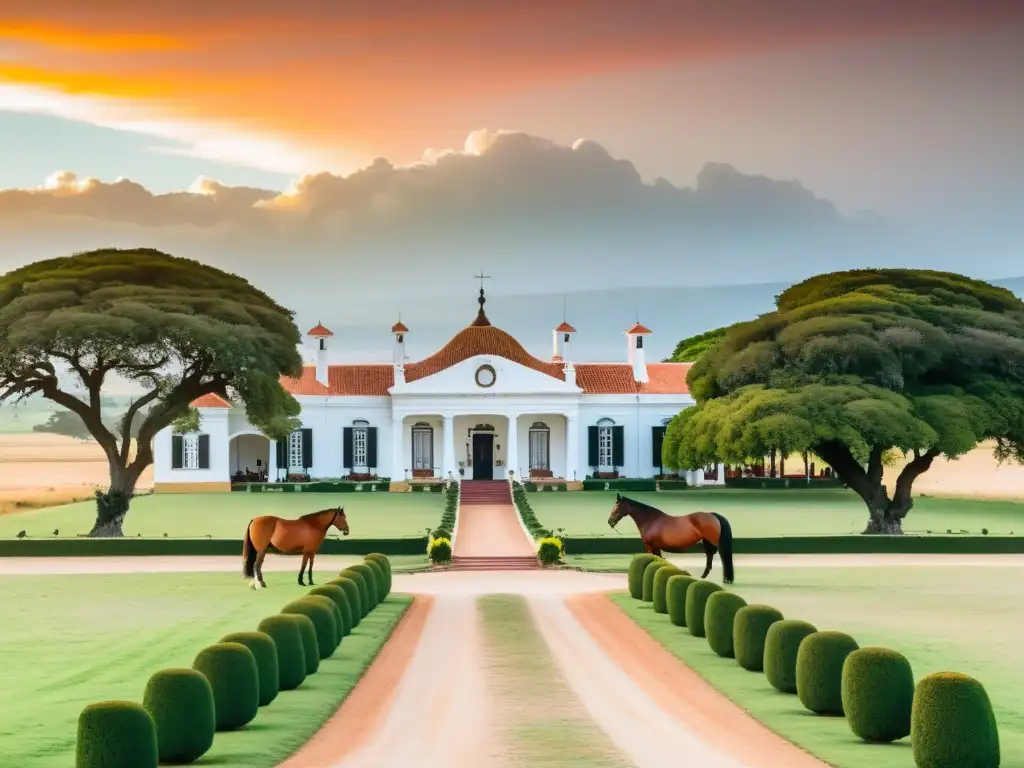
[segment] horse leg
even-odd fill
[[[254,588],[265,588],[266,586],[262,573],[262,565],[268,550],[266,548],[258,554],[254,567],[255,576],[254,583]]]
[[[303,552],[300,568],[298,575],[298,585],[305,586],[305,581],[304,583],[303,577],[306,566],[308,556]]]
[[[313,586],[314,585],[312,573],[314,560],[316,552],[309,554],[308,567],[308,586]]]
[[[706,578],[712,569],[713,558],[719,548],[706,539],[702,539],[702,543],[706,554],[706,567],[701,578]]]

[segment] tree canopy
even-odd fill
[[[117,532],[140,472],[152,462],[152,439],[158,431],[189,415],[192,401],[210,392],[244,405],[249,421],[272,437],[282,437],[297,426],[298,403],[280,387],[279,376],[300,374],[299,334],[291,313],[242,278],[197,262],[149,249],[104,249],[36,262],[0,277],[0,402],[39,394],[78,415],[106,454],[111,466],[111,490],[98,496],[101,522]],[[102,387],[114,375],[139,383],[145,391],[122,415],[120,428],[111,431],[104,422]],[[135,458],[129,463],[131,435],[139,437]]]
[[[685,338],[678,342],[672,354],[665,362],[695,362],[724,337],[729,328],[723,327]]]
[[[822,458],[868,504],[871,531],[899,532],[912,503],[912,484],[939,455],[956,459],[984,440],[995,440],[997,458],[1024,460],[1024,303],[1009,291],[956,274],[921,270],[877,269],[819,275],[789,288],[778,297],[776,311],[733,327],[693,365],[687,380],[698,405],[679,414],[667,429],[663,460],[673,469],[694,468],[714,462],[740,463],[762,457],[775,448],[785,452],[811,451]],[[899,476],[892,497],[882,482],[884,456],[893,449],[913,457]]]

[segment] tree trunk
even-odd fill
[[[776,475],[776,449],[772,448],[770,455],[770,477],[775,479]]]
[[[123,521],[128,511],[138,478],[140,473],[113,464],[110,468],[110,484],[107,491],[96,491],[97,518],[88,537],[123,537]]]

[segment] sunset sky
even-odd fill
[[[631,195],[631,222],[646,221],[652,271],[673,264],[680,284],[803,278],[810,260],[828,268],[867,262],[969,268],[987,278],[1019,274],[1024,199],[1024,5],[1003,0],[718,0],[462,1],[166,0],[3,0],[0,24],[0,268],[98,243],[145,243],[231,266],[245,251],[254,279],[268,279],[284,241],[267,246],[268,226],[313,265],[329,254],[349,264],[360,253],[393,255],[415,243],[416,259],[449,258],[441,270],[476,271],[485,250],[490,271],[528,258],[539,247],[571,261],[598,242],[597,263],[613,265],[648,242],[626,244],[629,223],[617,228],[618,252],[599,231],[577,236]],[[553,216],[547,223],[494,222],[512,210],[518,216]],[[527,211],[523,206],[554,188],[565,194]],[[708,274],[706,264],[725,255],[736,268]],[[548,235],[543,244],[516,240],[526,229]],[[367,225],[367,216],[391,217],[392,227]],[[699,224],[687,226],[685,240],[671,228],[683,219]],[[394,229],[415,233],[415,240],[398,243]],[[880,230],[900,235],[879,245]],[[476,239],[460,240],[464,228],[474,229]]]

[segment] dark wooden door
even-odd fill
[[[477,433],[473,435],[472,447],[473,451],[473,480],[493,480],[493,434]]]

